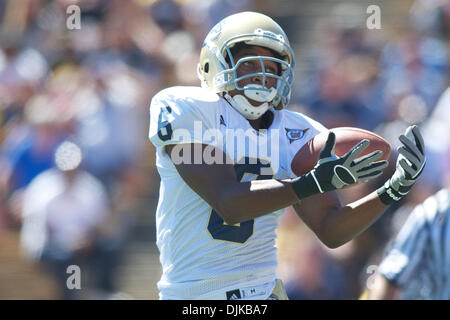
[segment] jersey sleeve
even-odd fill
[[[182,94],[178,94],[174,89],[166,89],[154,96],[151,102],[150,109],[150,117],[149,138],[155,147],[162,147],[166,145],[185,143],[202,143],[202,135],[204,131],[213,128],[215,115],[212,106],[202,106],[202,102],[198,102],[194,99]]]
[[[379,267],[379,271],[385,278],[399,287],[402,287],[409,282],[414,275],[417,268],[421,262],[424,256],[426,243],[428,238],[428,230],[423,205],[418,205],[411,213],[387,252]]]

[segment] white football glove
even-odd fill
[[[360,182],[364,182],[375,178],[381,175],[383,170],[388,164],[386,160],[376,161],[383,155],[382,151],[378,150],[364,156],[357,158],[368,146],[370,142],[366,139],[362,140],[350,149],[346,154],[341,157],[335,155],[335,147],[336,139],[335,134],[331,130],[326,142],[320,153],[318,161],[314,169],[302,176],[292,180],[292,186],[299,199],[305,198],[314,194],[326,192],[342,188],[345,186]]]
[[[418,127],[414,125],[409,127],[408,127],[404,135],[400,135],[399,138],[403,145],[397,149],[399,153],[399,155],[397,159],[396,170],[393,175],[381,188],[377,190],[380,199],[384,203],[389,205],[403,198],[411,189],[423,171],[426,161],[424,142]]]

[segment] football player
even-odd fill
[[[409,137],[400,136],[405,145],[401,152],[402,158],[394,175],[382,188],[353,203],[342,205],[334,191],[347,185],[372,179],[379,176],[387,165],[387,161],[379,161],[381,150],[358,158],[369,142],[363,139],[342,157],[334,155],[335,135],[331,132],[314,169],[303,176],[296,177],[291,168],[292,159],[300,148],[317,134],[327,129],[316,121],[302,114],[285,109],[290,97],[295,61],[287,36],[279,25],[269,17],[256,12],[243,12],[228,17],[218,23],[206,37],[201,50],[198,72],[202,87],[173,87],[163,90],[153,97],[150,108],[150,124],[149,137],[157,152],[156,165],[161,178],[159,201],[156,214],[157,240],[163,272],[158,285],[161,299],[286,299],[284,289],[276,276],[277,256],[275,245],[275,232],[280,215],[287,206],[293,205],[301,218],[326,246],[335,248],[349,241],[370,226],[383,212],[391,202],[399,200],[412,186],[422,170],[425,161],[423,142],[417,128],[410,129]]]

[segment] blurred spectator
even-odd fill
[[[450,135],[448,135],[450,123],[450,88],[447,88],[442,95],[432,114],[431,115],[424,124],[424,139],[427,139],[427,151],[429,155],[428,165],[428,179],[435,181],[436,189],[450,184]]]
[[[41,97],[36,97],[29,105],[25,112],[25,117],[27,122],[13,128],[7,135],[2,149],[1,160],[1,194],[9,200],[6,204],[11,214],[10,219],[13,226],[20,220],[19,213],[23,191],[24,189],[37,175],[53,166],[53,154],[56,147],[66,135],[60,128],[59,123],[55,122],[52,114],[46,100]]]
[[[23,206],[22,246],[28,256],[45,264],[52,276],[54,276],[59,284],[60,294],[60,299],[73,299],[77,297],[77,290],[72,290],[67,287],[67,268],[71,265],[78,265],[82,271],[82,289],[86,286],[99,290],[104,289],[95,282],[100,279],[103,269],[98,274],[94,273],[89,274],[86,269],[99,265],[94,263],[97,259],[97,243],[101,234],[101,230],[109,214],[109,207],[106,192],[102,184],[94,177],[80,168],[82,159],[81,150],[74,144],[70,142],[63,142],[55,152],[55,160],[56,168],[50,169],[37,176],[25,191]],[[90,279],[85,281],[86,273]]]
[[[428,34],[442,38],[450,39],[450,3],[446,0],[429,1],[425,0],[416,0],[411,8],[410,14],[411,24],[415,29],[427,34]]]

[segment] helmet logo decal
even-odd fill
[[[224,23],[224,21],[221,21],[210,31],[206,37],[202,47],[206,46],[207,44],[216,40],[221,35],[222,31],[222,27]]]

